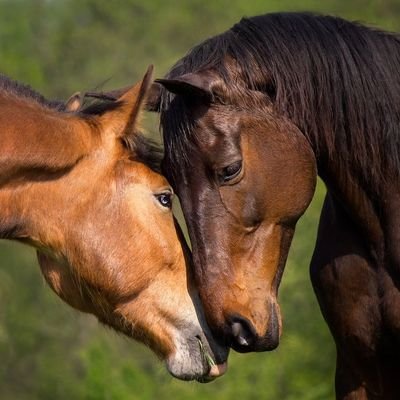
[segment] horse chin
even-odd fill
[[[175,351],[167,357],[166,362],[167,369],[171,375],[178,379],[188,381],[195,380],[201,383],[208,383],[223,375],[227,369],[227,357],[230,349],[221,346],[212,341],[212,345],[202,331],[196,333],[193,332],[185,337],[180,335],[175,341]]]

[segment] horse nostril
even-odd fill
[[[254,340],[256,336],[254,329],[247,320],[240,318],[236,317],[231,325],[231,330],[234,341],[241,346],[247,347],[251,345]]]
[[[234,322],[232,325],[232,332],[233,336],[237,341],[240,345],[246,346],[249,344],[246,332],[241,323],[238,322]]]
[[[228,316],[226,320],[225,331],[226,338],[230,340],[229,344],[231,348],[238,352],[245,353],[253,351],[259,352],[264,351],[269,351],[274,349],[278,346],[279,342],[280,331],[279,312],[275,303],[271,303],[270,308],[271,308],[266,329],[263,334],[260,335],[256,330],[252,322],[246,318],[238,314]]]

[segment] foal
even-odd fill
[[[28,87],[4,77],[0,77],[0,237],[24,242],[37,248],[39,261],[44,277],[54,291],[65,301],[78,310],[94,314],[102,322],[146,344],[161,358],[165,360],[169,373],[181,379],[210,380],[224,372],[227,350],[217,345],[207,328],[188,268],[189,252],[171,212],[173,192],[165,178],[155,171],[160,155],[154,146],[138,132],[137,121],[151,81],[152,67],[140,83],[126,90],[116,100],[104,99],[86,107],[77,107],[73,100],[66,105],[48,101]]]

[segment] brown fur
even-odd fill
[[[179,111],[193,124],[190,132],[192,143],[188,142],[185,150],[190,164],[181,159],[179,175],[176,166],[172,167],[170,156],[164,160],[165,172],[179,194],[191,236],[197,282],[208,320],[213,329],[239,352],[270,350],[278,345],[281,328],[280,310],[277,301],[277,291],[296,223],[307,207],[313,195],[316,179],[315,159],[307,140],[297,128],[284,118],[275,115],[269,103],[261,93],[243,90],[233,91],[217,79],[212,81],[214,101],[208,104],[206,97],[188,90],[187,86],[193,83],[190,74],[180,82],[160,81],[169,89],[184,96],[177,96],[162,116],[163,130],[170,131],[169,117]],[[218,176],[223,168],[240,159],[243,164],[241,172],[233,179],[225,184],[218,183]],[[195,83],[199,92],[205,88],[212,74],[198,74]],[[243,336],[249,342],[245,347],[236,341],[233,327],[241,323]],[[195,169],[189,165],[199,165]],[[224,234],[220,233],[223,226]],[[169,173],[174,168],[175,173]]]
[[[96,315],[100,321],[146,344],[166,362],[170,372],[179,378],[204,380],[211,379],[210,369],[199,346],[199,338],[217,363],[225,362],[227,351],[215,343],[204,322],[194,286],[188,270],[189,252],[169,207],[159,204],[158,195],[172,192],[166,179],[142,162],[143,139],[138,146],[138,121],[141,108],[151,82],[151,68],[141,82],[130,88],[109,105],[92,106],[85,109],[73,99],[66,104],[65,111],[48,107],[35,99],[7,90],[0,91],[0,121],[2,145],[0,149],[0,237],[21,241],[37,248],[39,262],[46,281],[61,298],[76,309]]]
[[[149,108],[161,110],[161,122],[166,150],[166,170],[181,199],[192,241],[195,268],[209,320],[215,330],[240,351],[272,349],[278,342],[277,323],[271,323],[278,315],[272,295],[278,286],[296,220],[305,208],[312,195],[316,164],[328,190],[320,222],[317,242],[311,265],[311,278],[324,316],[334,337],[337,349],[336,394],[340,400],[367,399],[399,400],[400,306],[400,195],[400,76],[399,72],[400,48],[399,35],[370,28],[334,17],[300,13],[275,13],[243,19],[229,30],[196,46],[171,69],[166,78],[159,81],[164,87],[158,99],[153,98]],[[228,184],[222,183],[217,177],[241,156],[244,170]],[[257,231],[265,232],[265,227],[269,227],[270,235],[257,238]],[[274,275],[273,290],[265,283]],[[245,232],[251,231],[247,244]],[[264,307],[260,299],[266,296]]]

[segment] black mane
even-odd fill
[[[0,91],[10,93],[16,96],[32,100],[45,107],[56,110],[61,111],[65,110],[65,106],[64,102],[57,100],[49,100],[39,93],[33,89],[28,85],[19,82],[11,79],[3,74],[0,74]]]
[[[233,59],[241,72],[241,83],[246,89],[262,91],[271,98],[276,112],[287,117],[296,124],[309,139],[318,157],[323,152],[354,168],[361,178],[377,184],[388,171],[397,175],[400,169],[400,41],[397,35],[370,28],[335,17],[301,13],[278,13],[243,19],[224,34],[210,38],[193,49],[172,68],[166,78],[174,78],[186,73],[210,69],[216,71],[229,86],[229,73],[226,60]],[[161,116],[166,152],[170,158],[184,157],[185,148],[190,145],[190,120],[185,114],[183,101],[169,110],[173,97],[164,91],[161,102]]]
[[[154,170],[159,172],[163,153],[160,147],[153,141],[142,134],[135,133],[124,139],[124,144],[128,150],[132,153],[134,159],[147,165]],[[14,80],[0,73],[0,91],[6,92],[19,97],[34,101],[40,105],[53,110],[61,112],[66,112],[65,102],[58,100],[49,100],[29,86]],[[115,99],[102,94],[94,97],[93,93],[89,96],[85,96],[85,103],[78,112],[81,115],[89,118],[94,115],[99,115],[120,107],[122,103]],[[89,98],[95,98],[95,100]]]

